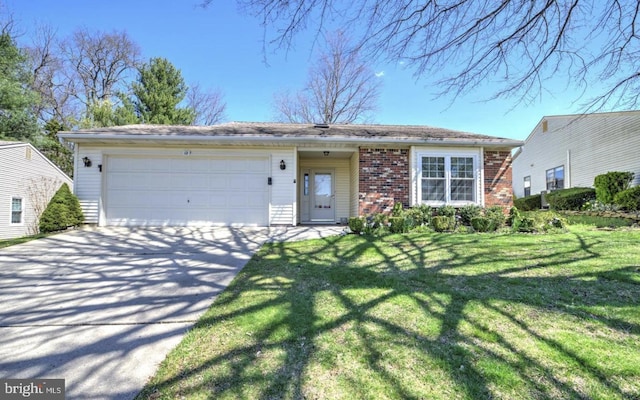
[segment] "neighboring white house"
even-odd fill
[[[63,183],[67,183],[72,190],[72,180],[55,165],[30,144],[26,143],[10,141],[0,141],[0,239],[7,239],[21,237],[37,233],[38,227],[39,215],[46,207],[51,198]]]
[[[169,126],[135,125],[59,133],[60,138],[75,143],[75,193],[79,198],[87,223],[102,225],[156,226],[161,225],[246,225],[261,226],[318,223],[345,223],[349,217],[390,211],[395,203],[401,203],[406,207],[422,203],[436,206],[447,204],[458,206],[468,204],[508,206],[512,204],[511,150],[522,145],[521,141],[423,126],[279,124],[274,123],[230,123],[212,126]]]
[[[524,145],[515,154],[513,160],[513,190],[515,196],[520,197],[558,189],[577,187],[593,187],[595,176],[612,171],[627,171],[635,173],[634,185],[640,184],[640,110],[623,112],[598,113],[583,115],[544,116],[525,141]]]

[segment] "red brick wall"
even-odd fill
[[[512,166],[511,151],[506,151],[484,150],[484,175],[485,197],[485,207],[498,206],[509,207],[513,206],[512,173]]]
[[[359,215],[367,215],[375,213],[388,213],[392,210],[394,203],[401,202],[405,208],[409,207],[410,178],[409,149],[382,149],[360,148],[359,153]]]

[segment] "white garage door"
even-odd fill
[[[105,209],[107,225],[157,226],[212,225],[245,225],[266,226],[268,222],[268,210],[269,198],[267,181],[270,161],[265,157],[218,157],[202,158],[130,157],[110,156],[106,168],[106,200]]]

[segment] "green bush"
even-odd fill
[[[634,173],[630,172],[607,172],[606,174],[602,174],[595,177],[594,183],[596,194],[596,199],[600,202],[606,204],[610,204],[614,203],[614,199],[616,194],[625,190],[628,189],[634,177]]]
[[[478,216],[471,219],[471,225],[476,232],[492,232],[496,230],[497,226],[495,220],[491,218],[484,216]]]
[[[471,225],[471,221],[473,218],[482,216],[482,207],[474,204],[469,204],[471,205],[466,205],[460,208],[459,211],[460,218],[462,223],[466,225]]]
[[[406,210],[405,214],[413,220],[413,225],[416,227],[429,224],[432,214],[432,208],[429,206],[423,204],[418,206],[412,207]]]
[[[592,188],[571,188],[551,192],[546,194],[546,199],[551,210],[578,210],[582,209],[583,205],[596,199],[596,191]]]
[[[450,205],[445,205],[436,209],[436,215],[438,216],[455,217],[456,213],[456,208]]]
[[[364,230],[365,223],[365,219],[361,217],[350,217],[348,223],[349,229],[354,233],[359,234],[363,232]]]
[[[532,211],[541,209],[541,194],[532,195],[520,198],[514,199],[514,206],[518,208],[519,210],[524,211]]]
[[[409,231],[412,226],[409,218],[402,216],[393,216],[389,218],[389,229],[391,233],[405,233]]]
[[[485,208],[484,213],[485,217],[490,219],[493,223],[495,225],[495,229],[502,227],[505,223],[506,219],[504,212],[504,208],[500,206],[491,206],[493,207]]]
[[[81,224],[84,220],[80,205],[76,196],[71,193],[67,184],[63,184],[50,201],[47,207],[42,214],[39,221],[39,226],[40,232],[45,233],[63,230]]]
[[[403,204],[400,202],[395,202],[393,206],[391,215],[394,217],[399,217],[403,215]]]
[[[431,222],[433,229],[437,232],[441,232],[450,231],[455,228],[455,218],[452,216],[438,215],[431,218]]]
[[[624,210],[631,211],[636,211],[640,210],[640,185],[632,188],[617,193],[614,198],[614,203]]]

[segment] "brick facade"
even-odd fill
[[[512,160],[510,151],[497,151],[484,149],[484,185],[485,207],[496,206],[509,207],[513,206],[512,171]]]
[[[390,213],[395,202],[401,202],[405,208],[409,207],[410,201],[410,176],[409,149],[386,149],[360,148],[359,153],[359,215],[369,215],[375,213]]]

